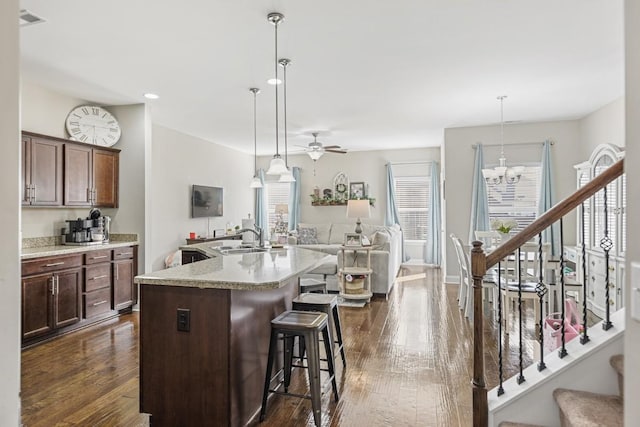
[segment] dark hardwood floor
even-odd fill
[[[471,426],[471,377],[472,329],[457,307],[457,286],[443,284],[439,268],[402,267],[401,279],[387,300],[376,298],[364,308],[340,307],[348,366],[344,370],[338,358],[336,366],[341,400],[336,404],[328,391],[323,397],[323,426]],[[138,314],[134,313],[23,351],[22,356],[22,421],[24,426],[149,426],[148,416],[138,413]],[[264,426],[313,426],[310,401],[289,397],[275,396],[270,401]],[[485,326],[487,385],[490,389],[498,384],[496,334],[491,320]],[[514,330],[505,341],[505,378],[518,372],[517,322],[512,322]],[[523,336],[525,366],[531,363],[533,354],[532,309],[528,306],[526,332]],[[305,389],[306,372],[296,369],[292,388]]]

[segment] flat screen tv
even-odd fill
[[[203,217],[208,217],[223,216],[223,188],[198,185],[193,185],[191,197],[192,205],[192,218]]]

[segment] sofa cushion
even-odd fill
[[[310,223],[298,223],[298,230],[305,228],[316,228],[316,237],[318,241],[317,243],[322,244],[329,244],[329,238],[331,227],[331,223],[320,223],[316,224]]]
[[[317,233],[317,228],[313,227],[298,227],[298,233],[297,240],[299,244],[318,244]]]
[[[356,227],[355,223],[351,224],[338,224],[334,223],[331,227],[331,231],[329,240],[329,244],[344,244],[344,237],[345,233],[354,233]]]
[[[368,238],[369,236],[370,241],[373,241],[374,234],[378,231],[387,229],[388,228],[383,225],[363,224],[362,225],[362,234],[367,236]]]
[[[389,243],[391,236],[387,231],[380,230],[375,232],[371,241],[372,245],[378,249],[385,250],[389,250]]]

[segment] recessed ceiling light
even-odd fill
[[[159,97],[159,95],[152,93],[145,93],[144,96],[145,98],[150,99],[158,99]]]
[[[283,80],[279,79],[272,78],[267,80],[267,83],[271,85],[278,85],[282,83],[282,81]]]

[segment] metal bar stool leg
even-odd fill
[[[261,411],[260,416],[260,422],[264,421],[266,413],[267,398],[268,396],[271,379],[272,369],[275,357],[275,353],[277,348],[277,333],[272,326],[271,330],[270,341],[265,379]]]
[[[338,308],[337,304],[332,310],[333,314],[333,321],[338,345],[341,353],[341,357],[343,362],[343,365],[346,369],[346,359],[343,342],[341,330],[341,326]]]
[[[292,367],[293,349],[295,336],[293,335],[285,334],[283,342],[284,352],[284,388],[285,392],[288,392],[288,388],[290,384],[291,378]]]
[[[338,402],[339,397],[335,375],[335,370],[333,350],[333,343],[330,338],[329,331],[329,325],[322,331],[324,345],[327,356],[327,361],[329,374],[331,379],[335,402]]]
[[[305,341],[307,345],[308,361],[308,374],[310,386],[310,390],[314,420],[317,427],[321,427],[321,392],[320,367],[319,346],[317,337],[315,332],[305,332]]]

